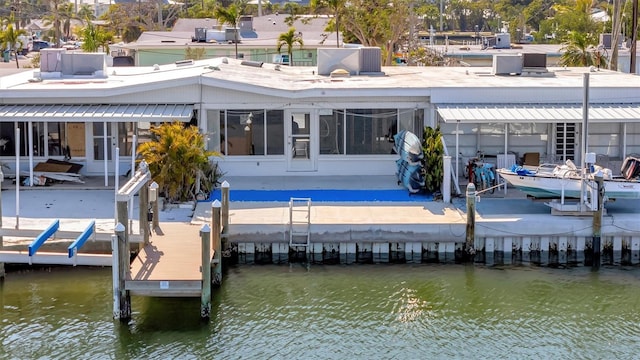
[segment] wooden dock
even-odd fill
[[[160,224],[150,238],[150,244],[144,246],[137,256],[131,263],[131,276],[125,280],[125,287],[132,295],[162,297],[200,297],[202,293],[202,276],[201,269],[202,247],[200,234],[201,226],[184,223],[167,222]]]

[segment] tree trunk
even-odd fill
[[[622,9],[622,5],[621,0],[614,0],[613,3],[614,8],[613,9],[612,34],[611,47],[611,56],[609,62],[609,69],[612,70],[617,71],[618,53],[618,46],[619,38],[621,27],[621,21],[620,21]]]

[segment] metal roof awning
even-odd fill
[[[20,105],[0,105],[0,121],[31,121],[54,122],[64,121],[71,122],[126,122],[187,121],[191,120],[194,104],[72,104],[24,104]]]
[[[480,123],[498,123],[502,122],[515,123],[562,123],[583,122],[582,104],[441,104],[436,106],[439,114],[445,122]],[[612,122],[616,123],[633,122],[640,122],[640,104],[589,104],[588,122]]]

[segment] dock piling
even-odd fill
[[[215,267],[213,272],[214,276],[213,280],[213,284],[220,287],[222,280],[222,261],[221,257],[222,253],[221,236],[221,205],[219,201],[215,200],[212,204],[212,218],[211,222],[212,234],[212,246],[213,250],[214,262]]]
[[[603,178],[602,174],[596,174],[594,177],[597,184],[598,195],[597,204],[597,209],[593,215],[593,260],[592,266],[596,268],[600,266],[601,242],[601,231],[603,210],[604,194],[604,189]]]
[[[202,248],[202,258],[201,267],[202,281],[201,304],[201,318],[209,318],[211,309],[211,233],[211,229],[206,223],[201,228],[200,232]]]
[[[222,233],[222,248],[224,251],[228,250],[228,237],[227,239],[229,228],[229,205],[230,197],[229,199],[230,184],[226,181],[224,181],[221,186],[221,202],[222,207],[221,211]]]
[[[465,252],[470,260],[475,253],[475,213],[476,191],[475,186],[472,181],[467,185],[466,196],[466,206],[467,214],[466,233]]]
[[[125,225],[119,222],[114,229],[118,239],[117,243],[118,265],[118,302],[119,306],[117,316],[120,320],[125,320],[131,318],[131,303],[129,291],[125,290],[125,282],[130,265],[129,260],[129,255],[130,253],[127,240],[127,233]],[[119,202],[118,205],[125,204],[123,205],[126,209],[126,202]]]

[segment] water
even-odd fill
[[[133,317],[127,325],[112,319],[111,270],[104,269],[57,268],[51,271],[9,273],[1,288],[0,358],[13,359],[215,359],[404,359],[449,358],[495,359],[552,358],[610,359],[636,358],[640,337],[640,268],[603,267],[597,273],[586,267],[559,269],[529,266],[493,267],[454,264],[315,266],[291,265],[244,266],[232,267],[225,275],[223,286],[215,291],[210,322],[199,319],[199,299],[156,299],[133,297]]]

